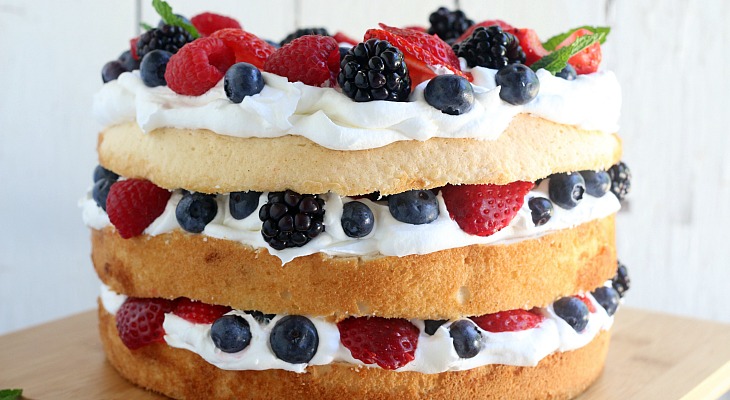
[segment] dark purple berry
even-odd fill
[[[249,324],[243,317],[236,315],[224,315],[215,321],[211,326],[210,335],[215,346],[223,352],[228,353],[236,353],[245,349],[250,343],[252,336]]]
[[[260,93],[264,87],[264,81],[259,69],[251,64],[243,62],[235,64],[229,68],[224,77],[224,89],[227,96],[233,103],[241,103],[246,96],[251,96]]]
[[[605,171],[580,171],[581,175],[584,179],[586,187],[586,193],[594,197],[601,197],[607,193],[611,185],[611,179],[609,174]]]
[[[323,222],[324,212],[324,201],[316,195],[304,195],[288,190],[284,192],[272,192],[268,194],[268,202],[259,209],[259,217],[262,222],[262,235],[267,243],[273,248],[277,250],[293,247],[301,247],[317,236],[326,229]]]
[[[526,56],[517,38],[510,33],[504,32],[501,27],[496,25],[487,27],[479,27],[474,30],[470,36],[460,43],[454,45],[453,48],[457,56],[466,59],[468,67],[473,67],[477,66],[500,70],[508,65],[524,63]]]
[[[140,72],[141,78],[144,84],[149,87],[166,86],[167,84],[165,77],[166,68],[169,61],[173,54],[163,50],[153,50],[146,54],[142,59],[140,66]]]
[[[313,358],[317,350],[319,342],[317,329],[314,325],[308,318],[297,315],[289,315],[282,318],[276,323],[271,332],[269,340],[270,346],[276,357],[286,362],[293,364],[307,363]]]
[[[107,82],[115,80],[124,72],[128,72],[126,68],[119,61],[115,60],[116,61],[111,61],[105,64],[102,69],[102,77],[103,83],[107,83]]]
[[[461,358],[471,358],[477,355],[481,349],[481,336],[474,323],[468,320],[458,320],[450,325],[449,329],[457,355]]]
[[[352,201],[343,205],[343,213],[341,219],[341,225],[347,237],[360,238],[367,236],[372,230],[375,222],[373,212],[368,206],[361,202],[357,201]]]
[[[400,101],[406,101],[410,93],[411,81],[402,51],[385,41],[376,39],[370,39],[351,48],[341,61],[341,68],[338,78],[338,82],[344,93],[356,102],[365,102],[375,100]]]
[[[609,316],[613,315],[618,307],[620,297],[618,292],[614,288],[610,287],[600,287],[591,293],[595,299],[605,310]]]
[[[429,190],[413,190],[389,196],[388,201],[389,210],[392,216],[398,221],[414,225],[427,224],[437,219],[439,215],[439,204],[437,199],[433,192]]]
[[[229,196],[229,210],[232,217],[238,220],[244,219],[254,212],[258,206],[259,200],[262,192],[248,191],[243,192],[231,192]]]
[[[631,172],[628,166],[624,162],[620,162],[608,169],[608,172],[611,178],[611,192],[615,194],[619,200],[623,200],[630,191],[631,187]]]
[[[451,11],[444,7],[441,7],[436,11],[429,15],[429,21],[431,25],[427,32],[432,35],[435,34],[443,40],[450,43],[461,36],[468,28],[474,25],[474,21],[466,17],[466,15],[460,10]]]
[[[424,96],[427,103],[446,114],[453,115],[458,115],[467,113],[472,109],[474,101],[474,93],[472,85],[466,78],[455,75],[439,75],[430,80],[427,85],[424,92]]]
[[[185,193],[176,208],[176,217],[178,222],[183,229],[188,232],[195,233],[203,232],[207,224],[211,222],[215,217],[218,209],[215,195],[211,195],[202,193]]]
[[[580,332],[584,330],[588,323],[590,313],[586,304],[581,300],[575,297],[564,297],[553,303],[553,308],[558,317],[566,321],[576,332]]]
[[[540,83],[534,71],[528,67],[521,64],[511,64],[499,70],[495,76],[496,85],[500,86],[499,94],[501,99],[508,103],[515,105],[520,105],[528,103],[536,97],[539,91]]]
[[[552,215],[553,211],[553,207],[552,203],[549,199],[542,197],[533,197],[528,202],[528,207],[530,208],[532,220],[535,226],[539,226],[543,225],[549,221]]]
[[[577,206],[583,198],[585,191],[585,182],[580,173],[558,173],[550,176],[549,185],[549,197],[553,202],[562,208],[567,209],[571,209]]]

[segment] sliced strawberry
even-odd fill
[[[190,322],[204,324],[211,324],[226,313],[231,311],[231,307],[219,305],[212,305],[182,297],[176,300],[172,313]]]
[[[114,183],[110,188],[106,202],[106,208],[110,221],[116,228],[122,238],[127,239],[139,235],[158,217],[162,214],[171,195],[169,191],[161,188],[146,180],[136,179],[129,179]]]
[[[222,40],[227,47],[231,48],[235,55],[235,63],[246,62],[251,64],[260,69],[264,68],[264,64],[268,57],[276,51],[276,48],[255,35],[240,29],[230,28],[215,31],[211,36]]]
[[[515,28],[513,26],[501,20],[487,20],[473,25],[466,30],[454,43],[460,43],[471,35],[476,28],[481,27],[487,27],[496,25],[501,27],[505,31]]]
[[[121,340],[129,349],[134,350],[149,344],[157,342],[164,342],[164,333],[163,325],[165,313],[169,313],[173,307],[173,301],[162,299],[134,298],[127,298],[118,311],[115,318],[118,332]]]
[[[442,193],[446,205],[452,219],[467,233],[480,236],[488,236],[507,226],[523,205],[525,195],[535,186],[530,182],[517,181],[506,185],[448,185],[442,188]]]
[[[402,29],[406,29],[413,30],[420,32],[427,33],[428,29],[425,27],[421,26],[417,26],[413,25],[415,26],[407,26]]]
[[[541,58],[551,53],[544,48],[535,30],[523,28],[524,29],[516,28],[511,29],[505,31],[512,34],[519,40],[520,45],[525,53],[526,57],[524,64],[529,66]]]
[[[358,44],[358,42],[354,39],[341,32],[338,31],[333,37],[339,43],[346,43],[350,44],[354,46]]]
[[[588,310],[592,313],[596,312],[596,309],[594,304],[584,295],[576,295],[575,297],[580,300],[587,306]]]
[[[597,42],[572,57],[568,61],[575,69],[577,74],[589,74],[597,71],[602,59],[602,53],[600,43]],[[556,47],[556,50],[571,44],[579,37],[593,34],[593,32],[587,29],[583,28],[577,30]]]
[[[517,309],[479,316],[469,318],[473,321],[482,329],[489,332],[496,332],[519,331],[530,329],[536,327],[544,320],[544,316],[533,311],[527,310]]]
[[[415,358],[415,353],[418,343],[419,329],[408,321],[404,319],[389,319],[378,317],[351,317],[341,321],[337,324],[340,334],[340,339],[342,343],[351,353],[353,357],[368,364],[374,363],[387,370],[394,370],[407,364]]]
[[[325,87],[336,85],[336,79],[339,72],[339,47],[337,42],[333,37],[317,35],[307,35],[298,38],[278,49],[268,58],[264,65],[264,70],[282,76],[287,77],[290,82],[300,81],[308,85]]]

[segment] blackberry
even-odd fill
[[[277,250],[294,247],[301,247],[325,230],[323,220],[324,212],[324,201],[317,195],[299,194],[290,190],[283,192],[272,192],[268,194],[268,202],[259,209],[259,218],[263,223],[261,232],[264,239],[271,247]]]
[[[441,7],[436,11],[429,15],[429,21],[431,25],[427,32],[432,35],[435,34],[448,43],[452,42],[462,35],[468,28],[474,25],[474,21],[466,17],[466,15],[460,10],[451,11],[444,7]]]
[[[294,32],[286,36],[278,45],[283,46],[296,39],[303,36],[308,35],[312,35],[331,36],[325,28],[309,27],[311,28],[304,28],[298,29]]]
[[[154,50],[163,50],[174,54],[186,44],[194,40],[192,36],[187,31],[180,27],[168,25],[162,25],[160,28],[152,29],[146,32],[142,35],[137,43],[137,53],[140,60],[142,60],[146,54]]]
[[[338,83],[344,93],[357,102],[365,102],[375,100],[400,101],[406,101],[410,93],[411,81],[403,54],[398,48],[392,46],[389,42],[372,38],[351,48],[341,61],[341,70],[338,76]]]
[[[619,200],[623,200],[630,191],[631,185],[631,172],[628,166],[624,162],[620,162],[617,164],[612,166],[608,171],[611,181],[611,192],[615,194]]]
[[[616,275],[612,279],[612,287],[618,292],[620,297],[624,297],[626,291],[628,291],[630,287],[630,280],[626,266],[619,261],[617,261],[617,271]]]
[[[524,63],[526,56],[517,38],[513,35],[503,31],[501,27],[496,26],[482,27],[476,28],[470,36],[462,42],[453,46],[453,48],[458,57],[465,58],[469,67],[479,66],[494,69],[500,69],[510,64],[519,64]]]

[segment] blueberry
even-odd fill
[[[553,207],[552,203],[549,199],[542,197],[533,197],[528,202],[528,207],[530,208],[532,220],[535,226],[539,226],[543,225],[549,221],[553,213]]]
[[[424,96],[427,103],[446,114],[453,115],[458,115],[467,113],[472,109],[474,101],[474,92],[471,84],[466,78],[455,75],[439,75],[430,80],[426,86]]]
[[[114,60],[116,61],[111,61],[105,64],[102,69],[102,78],[104,84],[110,81],[116,80],[122,73],[127,72],[127,69],[123,66],[121,62]]]
[[[224,315],[218,319],[212,324],[210,333],[212,341],[217,348],[226,353],[235,353],[243,350],[249,345],[252,337],[250,327],[247,321],[239,315]]]
[[[460,320],[451,324],[450,328],[450,335],[453,340],[453,344],[457,354],[461,358],[471,358],[477,355],[481,348],[481,335],[474,324],[467,320]]]
[[[359,238],[366,236],[372,231],[374,224],[374,217],[373,213],[369,207],[363,203],[358,201],[353,201],[348,203],[344,204],[341,222],[342,227],[345,233],[348,237]]]
[[[192,233],[199,233],[203,231],[208,223],[213,220],[217,212],[217,203],[214,195],[210,195],[201,193],[186,193],[179,202],[176,208],[176,217],[178,222],[183,229]]]
[[[601,197],[607,193],[611,186],[611,176],[605,171],[580,171],[580,174],[584,179],[586,187],[586,193],[595,197]]]
[[[261,324],[268,324],[272,318],[273,319],[276,315],[277,314],[264,314],[263,312],[254,310],[246,310],[245,313],[251,315],[255,320]]]
[[[553,202],[562,208],[567,209],[571,209],[577,206],[582,199],[586,189],[583,177],[578,173],[566,174],[568,173],[558,173],[550,176],[549,187],[549,197]]]
[[[499,70],[495,76],[496,84],[501,87],[500,92],[500,98],[506,102],[515,105],[520,105],[528,103],[536,97],[539,91],[540,84],[536,74],[528,67],[522,64],[511,64]]]
[[[117,60],[120,62],[127,71],[132,71],[140,68],[140,61],[134,59],[130,50],[127,50],[120,55]]]
[[[172,54],[172,53],[162,50],[153,50],[146,54],[143,58],[140,65],[140,72],[143,83],[149,87],[166,86],[167,83],[164,77],[167,65]]]
[[[92,191],[92,197],[98,206],[102,208],[106,212],[106,202],[110,188],[114,184],[116,180],[102,178],[95,182]]]
[[[565,68],[564,68],[559,72],[555,75],[558,77],[571,81],[576,79],[577,75],[576,71],[572,65],[568,64],[566,64]]]
[[[429,190],[411,190],[403,193],[388,196],[388,202],[389,210],[392,216],[397,220],[401,222],[417,225],[430,223],[437,219],[439,215],[439,204],[437,199],[433,192]]]
[[[264,81],[262,76],[260,70],[253,65],[245,62],[241,62],[230,67],[226,73],[224,79],[224,88],[227,96],[233,103],[241,103],[246,96],[251,96],[260,93],[264,87]]]
[[[240,220],[246,218],[257,209],[261,193],[262,192],[248,191],[241,192],[231,192],[229,198],[229,209],[231,216],[235,219]]]
[[[305,363],[309,362],[314,356],[317,350],[319,341],[317,331],[313,323],[305,317],[296,315],[288,315],[279,320],[273,328],[270,335],[270,346],[276,357],[286,362],[294,364]]]
[[[614,314],[619,304],[620,297],[618,292],[614,289],[610,287],[600,287],[591,293],[595,299],[606,311],[609,316]]]
[[[559,317],[567,322],[576,332],[580,332],[584,330],[588,323],[589,315],[589,310],[586,304],[580,299],[573,297],[565,297],[558,300],[552,305],[555,312]]]
[[[105,168],[100,165],[97,165],[94,170],[93,175],[93,182],[97,182],[102,179],[108,179],[114,181],[118,180],[119,175]]]
[[[616,275],[612,279],[612,286],[618,293],[620,297],[623,297],[626,291],[628,291],[630,287],[630,278],[629,278],[626,266],[619,261],[617,261],[617,271]]]
[[[425,333],[431,336],[434,335],[438,328],[444,324],[449,321],[447,320],[425,320],[424,322],[425,326],[425,330],[424,328]]]

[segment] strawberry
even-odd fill
[[[597,71],[602,59],[602,54],[600,44],[597,42],[572,57],[568,61],[575,69],[577,74],[589,74]],[[583,28],[577,30],[557,46],[556,45],[556,50],[566,46],[574,42],[579,37],[593,34],[593,32],[587,29]]]
[[[525,28],[522,29],[516,28],[510,29],[505,31],[512,34],[519,40],[520,45],[525,53],[526,57],[524,64],[529,66],[541,58],[551,53],[544,48],[537,34],[534,30]]]
[[[576,295],[575,297],[580,300],[587,306],[588,310],[592,313],[596,312],[596,309],[594,304],[584,295]]]
[[[514,27],[507,23],[501,20],[487,20],[482,22],[475,24],[471,26],[460,36],[456,39],[454,43],[460,43],[471,35],[476,28],[481,27],[487,27],[496,25],[501,27],[505,31],[512,29],[514,29]]]
[[[414,26],[407,26],[402,29],[406,29],[413,30],[420,32],[427,33],[428,29],[426,27],[413,25]]]
[[[212,305],[182,297],[176,300],[172,313],[192,323],[211,324],[226,313],[231,311],[231,307],[219,305]]]
[[[530,310],[517,309],[479,316],[469,318],[473,321],[482,329],[489,332],[496,332],[519,331],[530,329],[539,325],[545,319],[542,315]]]
[[[257,36],[240,29],[230,28],[226,28],[217,31],[210,36],[222,40],[234,53],[236,63],[243,62],[249,63],[260,69],[264,67],[265,62],[271,54],[275,52],[276,48]]]
[[[338,31],[333,37],[338,43],[346,43],[350,44],[354,46],[358,44],[358,42],[354,39],[341,32]]]
[[[215,32],[224,29],[229,28],[242,29],[242,27],[238,21],[229,17],[209,12],[205,12],[197,15],[191,18],[191,23],[199,32],[202,37],[210,36]]]
[[[446,68],[455,74],[463,76],[458,59],[452,48],[445,42],[436,36],[410,29],[404,29],[387,26],[381,23],[381,29],[371,29],[366,32],[364,40],[375,38],[387,41],[402,51],[408,68],[413,87],[424,81],[432,78],[438,74],[433,69],[440,66]]]
[[[525,195],[533,188],[533,183],[519,181],[504,185],[448,185],[442,188],[442,194],[446,205],[452,219],[467,233],[480,236],[488,236],[507,226],[523,205]]]
[[[114,183],[110,189],[106,201],[106,210],[110,220],[117,230],[122,238],[127,239],[139,235],[158,217],[162,214],[171,195],[169,191],[161,188],[146,180],[136,179],[129,179]]]
[[[300,81],[308,85],[324,87],[335,86],[337,75],[339,71],[339,47],[337,42],[333,37],[317,35],[305,35],[294,40],[275,51],[267,60],[264,65],[264,70],[278,75],[287,77],[290,82]]]
[[[134,350],[154,342],[163,342],[165,333],[163,328],[164,314],[170,312],[173,307],[173,301],[162,299],[157,299],[137,298],[129,297],[125,301],[116,314],[116,319],[117,329],[121,340],[129,349]]]
[[[415,351],[418,343],[419,329],[405,319],[388,319],[380,317],[351,317],[341,321],[337,324],[340,334],[340,339],[342,343],[351,353],[353,357],[365,363],[370,364],[374,363],[387,370],[394,370],[407,364],[415,358]]]

